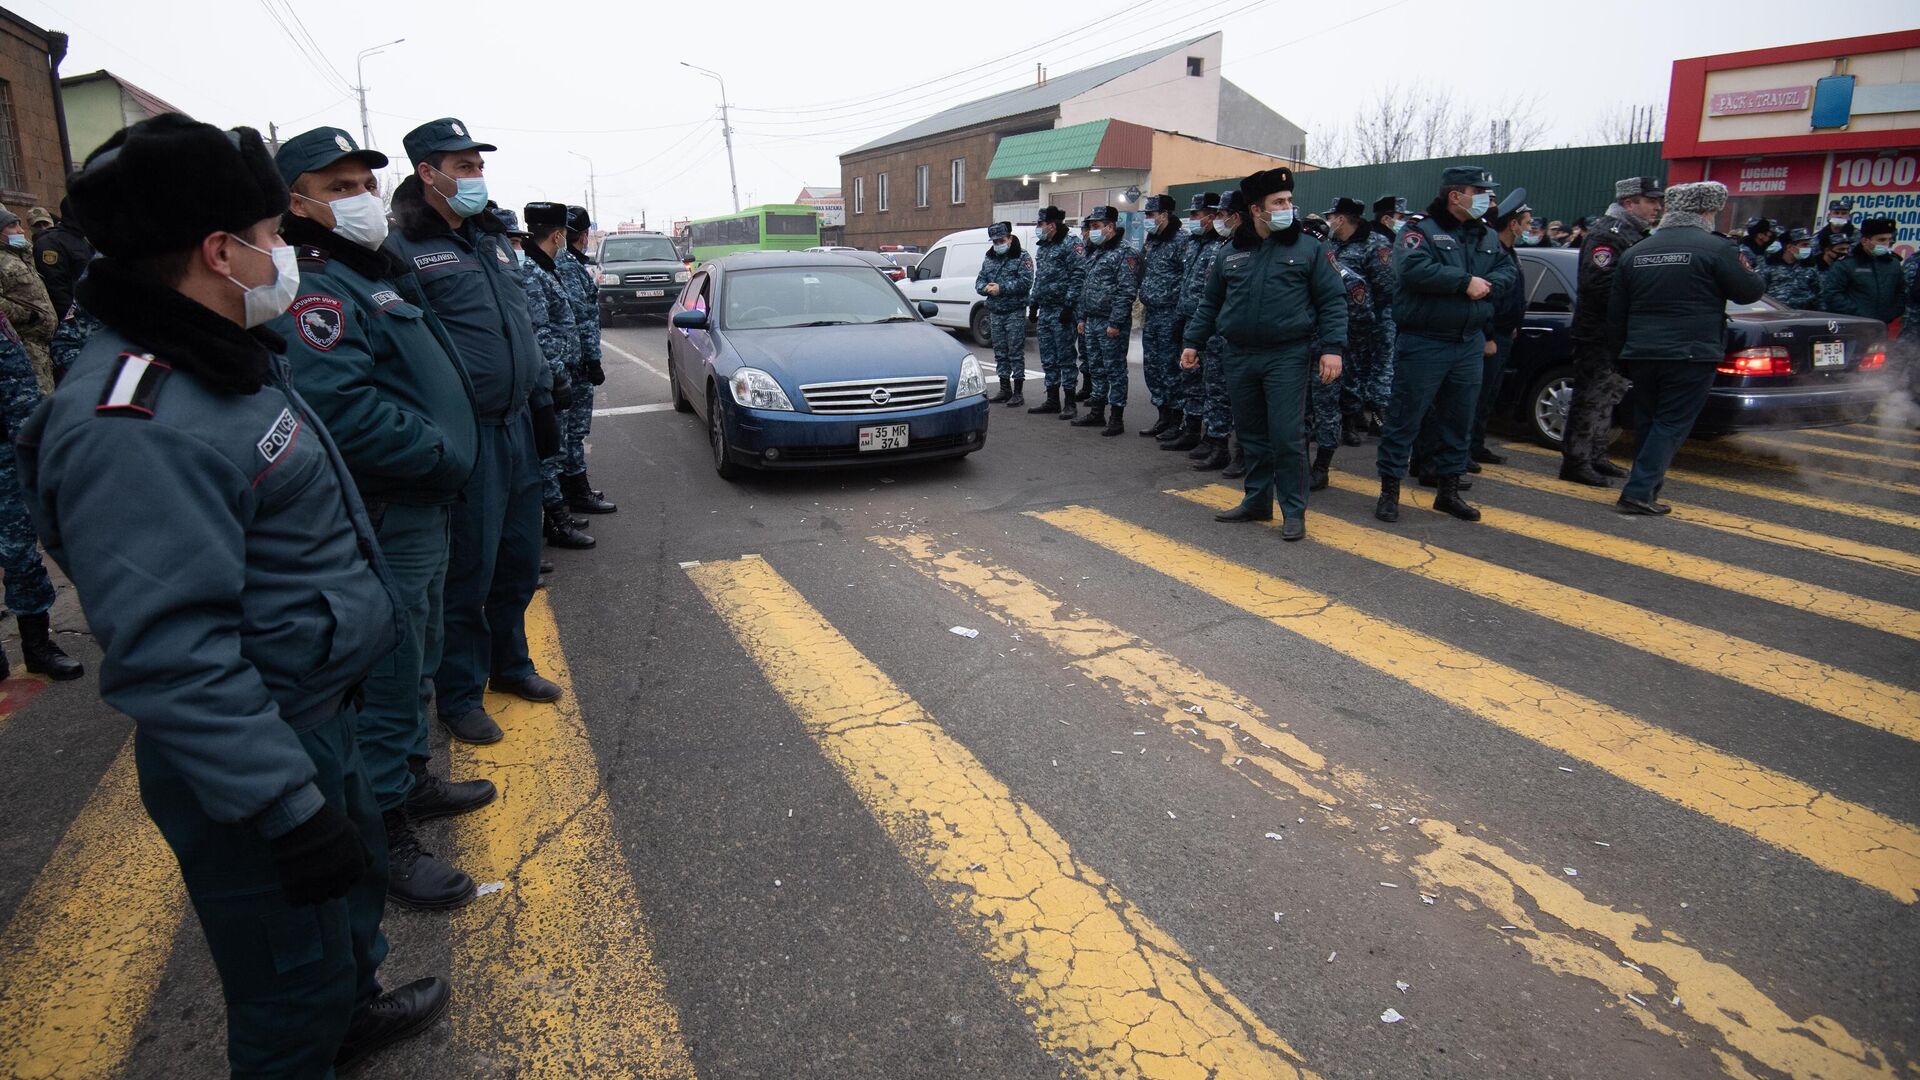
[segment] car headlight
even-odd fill
[[[975,395],[983,395],[986,388],[978,359],[969,353],[961,362],[960,373],[955,393],[956,400]]]
[[[690,277],[690,271],[683,270],[675,273],[673,281],[677,284],[683,284],[689,281]]]
[[[616,273],[597,272],[597,283],[603,286],[612,285],[617,285],[620,280],[620,275]]]
[[[735,402],[744,407],[766,410],[794,411],[793,404],[779,384],[771,375],[761,370],[743,366],[735,372],[730,381],[730,389]]]

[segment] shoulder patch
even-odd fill
[[[137,416],[150,419],[153,415],[159,389],[171,370],[171,366],[156,360],[151,354],[129,353],[120,353],[113,365],[101,397],[96,407],[96,413]]]
[[[317,294],[300,297],[290,309],[299,336],[305,343],[320,351],[327,351],[337,345],[344,335],[344,320],[341,302],[333,297]]]
[[[1595,266],[1601,269],[1606,269],[1614,263],[1615,251],[1610,247],[1603,245],[1596,245],[1590,249],[1589,260]]]
[[[1391,263],[1391,255],[1390,246],[1383,242],[1377,246],[1377,259],[1383,263]]]
[[[52,266],[58,264],[60,259],[59,250],[49,247],[41,253],[41,260],[44,265]]]
[[[275,422],[257,443],[257,448],[269,464],[274,463],[292,445],[300,426],[298,420],[289,408],[283,408]]]
[[[514,264],[514,259],[510,256],[508,247],[501,245],[494,245],[494,251],[496,258],[502,265],[510,267]]]
[[[1400,239],[1400,246],[1409,250],[1417,248],[1423,245],[1425,241],[1425,234],[1420,230],[1413,228],[1403,229]]]

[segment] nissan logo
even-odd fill
[[[870,396],[870,400],[875,404],[885,406],[891,399],[891,395],[886,388],[882,387],[873,390]]]

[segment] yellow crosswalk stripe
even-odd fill
[[[1712,675],[1716,675],[1793,702],[1908,739],[1920,740],[1920,693],[1902,687],[1537,576],[1450,551],[1435,544],[1349,523],[1329,515],[1316,515],[1307,539],[1364,559],[1452,587]],[[1168,492],[1216,511],[1231,508],[1242,500],[1239,491],[1217,484]]]
[[[765,561],[751,557],[689,566],[687,572],[739,642],[937,897],[953,907],[1036,1026],[1044,1046],[1090,1077],[1307,1077],[1301,1057],[1150,919],[1075,855],[1063,837],[1013,794]]]
[[[1625,781],[1911,904],[1920,896],[1920,829],[1682,735],[1670,732],[1609,706],[1281,579],[1093,510],[1076,506],[1029,515],[1177,580],[1542,745],[1584,761]]]
[[[1689,460],[1708,460],[1860,486],[1911,496],[1920,496],[1920,484],[1876,478],[1853,472],[1842,472],[1740,452],[1729,448],[1688,443],[1681,456]]]
[[[1876,445],[1916,452],[1920,452],[1920,444],[1912,441],[1883,438],[1830,429],[1803,429],[1797,434],[1825,439],[1832,439]]]
[[[490,777],[500,788],[496,804],[454,822],[455,863],[481,883],[504,881],[505,889],[462,908],[453,918],[454,1040],[465,1049],[496,1047],[511,1058],[516,1077],[636,1077],[691,1080],[696,1074],[640,909],[631,869],[615,836],[607,795],[577,702],[551,608],[543,592],[526,611],[526,630],[535,667],[567,691],[558,703],[543,705],[489,693],[486,706],[508,735],[492,746],[452,745],[455,774]]]
[[[1915,445],[1920,446],[1920,428],[1909,424],[1904,426],[1890,425],[1864,424],[1860,425],[1849,425],[1849,428],[1875,433],[1890,438],[1911,440]]]
[[[1875,505],[1833,498],[1679,468],[1669,470],[1668,480],[1700,485],[1771,501],[1854,517],[1881,524],[1920,529],[1920,515]],[[1533,446],[1511,445],[1508,449],[1528,454],[1560,459],[1559,453]],[[1609,502],[1617,498],[1615,492],[1606,496]]]
[[[1599,557],[1914,640],[1920,641],[1920,611],[1806,582],[1679,551],[1659,545],[1481,504],[1482,524],[1490,528]],[[1372,498],[1378,490],[1374,481],[1334,470],[1329,476],[1333,488]],[[1408,500],[1403,507],[1418,505]]]
[[[1673,508],[1671,519],[1806,552],[1810,552],[1920,576],[1920,554],[1792,527],[1701,506],[1667,500]],[[1484,465],[1483,477],[1537,491],[1611,506],[1618,498],[1617,490],[1594,488],[1561,481],[1554,477],[1509,466]]]
[[[1406,831],[1364,831],[1367,852],[1392,870],[1411,869],[1423,890],[1438,896],[1461,895],[1501,918],[1533,961],[1550,970],[1591,980],[1611,995],[1625,1012],[1654,1032],[1678,1038],[1666,1014],[1645,1003],[1680,998],[1683,1015],[1719,1033],[1728,1045],[1762,1066],[1793,1076],[1896,1076],[1887,1057],[1826,1016],[1794,1017],[1734,968],[1707,957],[1672,933],[1656,933],[1648,917],[1596,904],[1565,878],[1533,866],[1487,839],[1432,817],[1427,796],[1400,788],[1390,789],[1361,770],[1329,761],[1244,696],[1110,622],[1074,609],[1030,578],[973,551],[922,535],[870,537],[913,569],[981,606],[991,617],[1063,654],[1081,675],[1114,688],[1144,712],[1278,800],[1294,795],[1318,803],[1356,808],[1376,803],[1423,808],[1418,832],[1429,844],[1413,845]],[[1344,832],[1352,825],[1343,812],[1328,817]]]
[[[1737,452],[1747,446],[1756,446],[1783,450],[1793,453],[1813,453],[1848,460],[1909,469],[1920,469],[1920,461],[1909,460],[1878,453],[1811,444],[1775,437],[1755,435],[1740,435],[1724,447],[1714,447]]]
[[[0,936],[0,1077],[23,1080],[119,1077],[123,1073],[138,1022],[152,1004],[188,902],[177,863],[140,802],[130,737],[60,842]]]

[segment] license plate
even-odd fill
[[[890,450],[905,448],[908,444],[909,424],[899,424],[860,428],[858,448],[860,452]]]
[[[650,290],[636,290],[635,294],[636,298],[657,298],[665,296],[665,291],[660,289],[654,289]]]
[[[1843,367],[1845,363],[1844,341],[1815,341],[1813,345],[1813,365],[1816,369],[1823,368]]]

